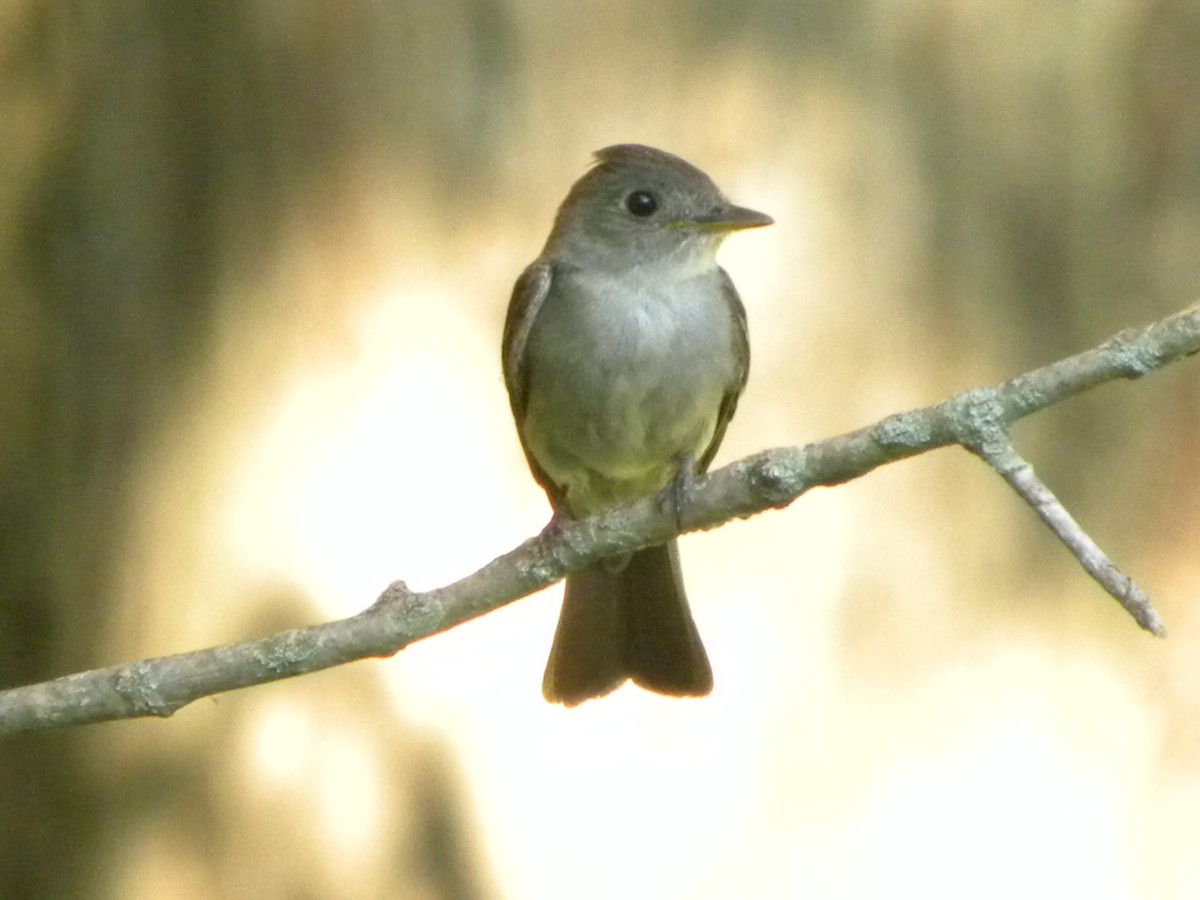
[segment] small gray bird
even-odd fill
[[[627,144],[598,150],[595,166],[576,182],[561,206],[543,252],[518,278],[507,313],[502,346],[503,371],[519,436],[533,476],[548,495],[556,515],[577,519],[676,486],[707,469],[722,439],[747,378],[749,354],[745,312],[729,275],[715,262],[717,249],[730,231],[773,224],[769,216],[730,204],[706,174],[677,156],[646,146]],[[712,690],[712,671],[685,596],[675,540],[597,564],[567,576],[563,605],[543,682],[545,699],[571,705],[608,693],[627,679],[660,694],[701,696]]]

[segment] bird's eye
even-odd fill
[[[659,205],[655,195],[646,190],[638,190],[629,194],[625,200],[625,206],[629,213],[635,216],[644,218],[650,216],[657,211]]]

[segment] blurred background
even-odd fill
[[[722,253],[748,308],[753,349],[750,383],[717,464],[767,447],[812,441],[1030,369],[1191,304],[1200,296],[1200,6],[1185,0],[979,3],[968,0],[583,0],[207,2],[7,0],[0,24],[0,688],[356,613],[396,577],[421,590],[454,581],[538,531],[550,510],[523,465],[500,376],[497,346],[511,282],[540,249],[557,205],[597,148],[628,140],[662,146],[706,169],[734,201],[772,213],[776,227],[732,238]],[[1017,443],[1093,536],[1154,597],[1172,636],[1160,642],[1139,631],[994,475],[963,451],[940,451],[681,543],[690,596],[716,670],[716,691],[704,701],[665,700],[630,688],[570,712],[543,704],[539,685],[562,590],[555,588],[381,661],[198,702],[169,720],[126,722],[23,737],[0,745],[0,893],[7,898],[794,898],[1194,898],[1200,895],[1200,520],[1200,368],[1187,361],[1139,383],[1106,386],[1020,424]]]

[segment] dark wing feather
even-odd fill
[[[516,282],[507,312],[503,334],[501,353],[502,369],[519,438],[530,469],[536,480],[548,495],[554,508],[558,510],[563,499],[561,489],[553,483],[531,454],[524,438],[523,427],[528,400],[530,372],[525,353],[530,332],[543,303],[550,292],[553,274],[552,263],[539,259],[526,268]]]
[[[706,471],[721,444],[727,427],[735,412],[738,400],[745,386],[748,377],[750,354],[746,313],[737,291],[728,273],[721,267],[719,272],[727,302],[727,307],[733,322],[733,335],[735,354],[739,364],[735,376],[721,402],[717,424],[710,444],[697,462],[697,472],[702,473]]]
[[[502,341],[502,366],[504,378],[514,416],[519,427],[523,419],[528,400],[528,371],[526,366],[525,351],[530,331],[542,304],[549,292],[552,278],[552,268],[550,263],[539,259],[527,267],[522,273],[515,284],[506,315]]]

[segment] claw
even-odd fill
[[[568,522],[572,521],[571,517],[565,513],[555,509],[551,518],[543,528],[537,537],[538,544],[543,547],[557,538]]]
[[[690,454],[679,458],[679,463],[675,475],[659,494],[659,502],[662,508],[672,513],[677,528],[682,528],[686,510],[697,474],[695,457]]]

